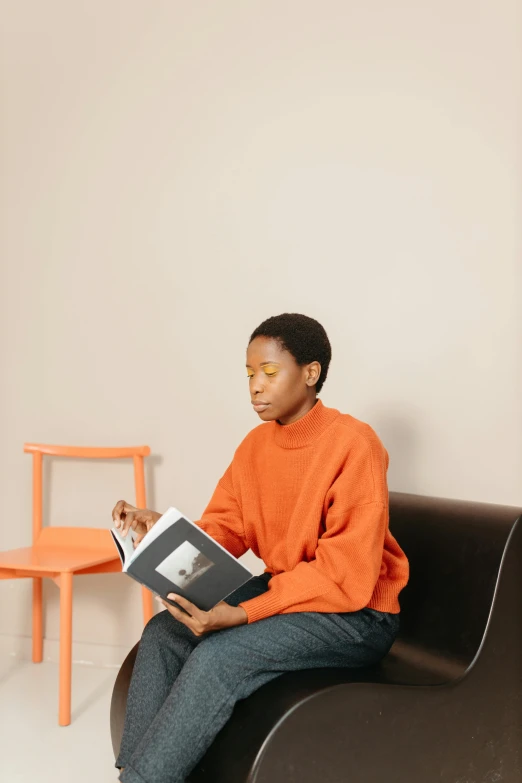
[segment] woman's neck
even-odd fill
[[[305,416],[310,412],[319,399],[315,396],[307,400],[301,405],[297,411],[277,420],[278,423],[283,426],[292,424]]]

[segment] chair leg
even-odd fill
[[[72,610],[73,588],[73,573],[62,573],[60,577],[60,650],[59,673],[59,726],[68,726],[71,721],[71,685],[72,663]]]
[[[143,612],[144,624],[147,624],[154,614],[154,610],[153,595],[146,587],[142,587],[142,594]]]
[[[43,578],[33,578],[33,606],[32,629],[32,659],[34,663],[40,663],[43,659],[43,607],[42,588]]]

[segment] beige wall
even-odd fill
[[[197,518],[242,436],[258,421],[250,410],[243,361],[248,334],[265,316],[299,310],[322,320],[332,339],[334,357],[323,400],[373,424],[391,453],[390,485],[393,489],[505,503],[522,503],[521,254],[522,23],[520,1],[424,0],[413,2],[321,0],[208,1],[6,0],[2,1],[2,125],[1,450],[1,547],[26,545],[30,536],[30,458],[21,454],[24,440],[95,445],[149,443],[155,455],[150,466],[150,504],[160,510],[173,503]],[[131,471],[121,464],[87,465],[54,461],[46,477],[53,523],[107,525],[113,502],[132,495]],[[76,580],[75,642],[128,647],[140,630],[139,595],[131,581],[117,575]],[[1,634],[10,639],[30,634],[30,585],[23,581],[0,583]],[[57,589],[49,585],[46,636],[58,636]]]

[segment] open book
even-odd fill
[[[165,597],[171,592],[186,598],[203,611],[209,610],[252,577],[252,573],[232,555],[204,531],[185,517],[177,509],[170,507],[147,533],[135,549],[134,544],[135,534],[131,529],[124,538],[118,528],[112,528],[111,532],[122,562],[122,571],[147,587],[170,603],[176,604]]]

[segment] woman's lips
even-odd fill
[[[261,412],[266,409],[269,405],[269,403],[259,402],[253,402],[253,407],[256,412]]]

